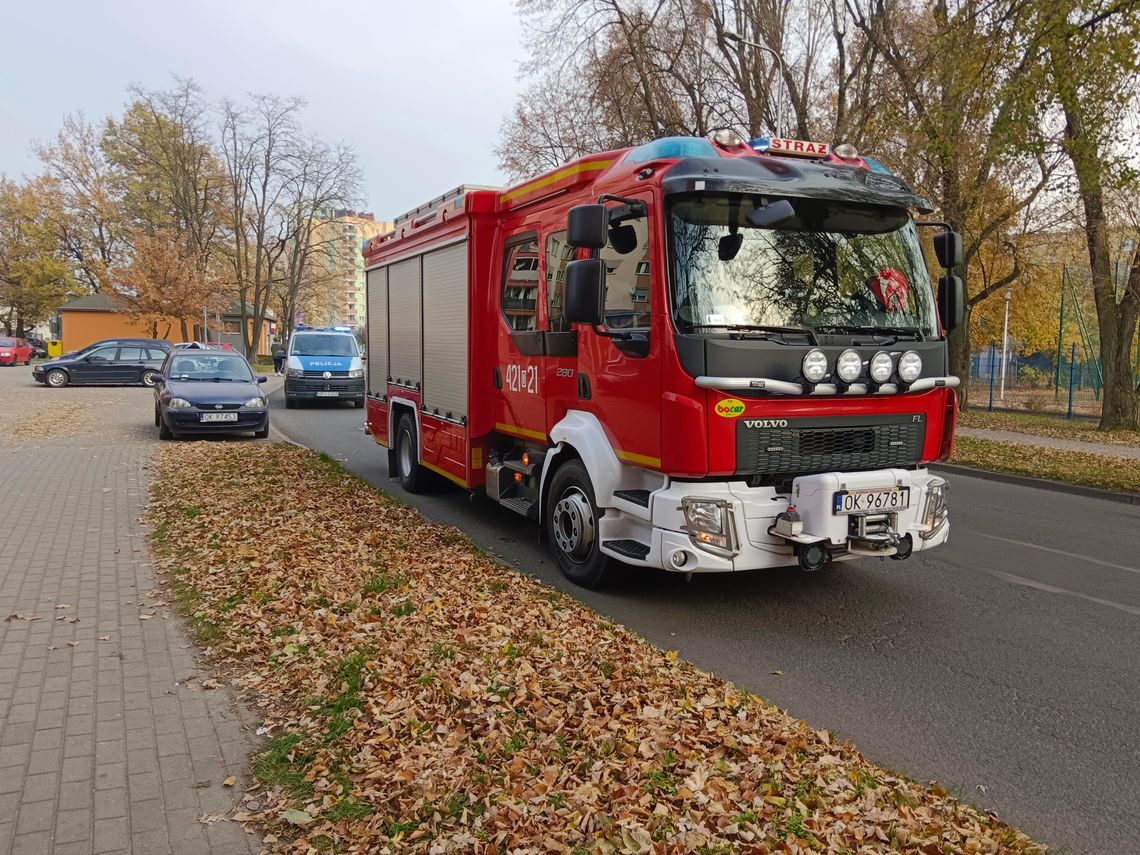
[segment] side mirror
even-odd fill
[[[963,282],[957,275],[948,274],[939,277],[938,302],[938,308],[943,327],[948,332],[959,326],[963,323],[965,314],[965,294]]]
[[[564,315],[568,323],[579,323],[599,326],[603,321],[603,308],[605,289],[605,263],[600,259],[579,259],[569,263],[566,268],[566,287]]]
[[[963,240],[961,234],[951,231],[945,231],[934,236],[933,241],[936,255],[942,267],[949,269],[959,266],[963,264]]]
[[[574,247],[593,249],[600,249],[606,246],[609,226],[609,211],[604,204],[588,204],[574,207],[568,212],[567,229],[567,242]]]
[[[163,387],[165,383],[165,379],[162,375],[158,375],[153,378],[153,384],[158,387]]]
[[[260,375],[256,377],[257,384],[262,384],[266,383],[268,379],[267,376]]]
[[[749,225],[755,228],[772,228],[784,224],[796,216],[795,210],[791,203],[785,199],[782,199],[751,211],[746,216],[746,220]]]

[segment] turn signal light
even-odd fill
[[[515,481],[521,483],[523,480],[524,476],[520,473],[514,473],[514,477]]]
[[[529,466],[530,464],[529,456],[529,452],[524,452],[522,456],[522,462],[524,466]]]

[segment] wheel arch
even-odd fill
[[[400,420],[405,413],[411,416],[414,426],[414,436],[416,447],[416,463],[422,462],[421,434],[417,404],[409,399],[398,397],[391,397],[389,404],[388,413],[389,459],[391,464],[395,461],[396,434]]]
[[[547,505],[550,484],[555,471],[568,460],[579,459],[586,469],[594,491],[595,501],[600,508],[612,506],[614,489],[621,489],[623,465],[617,457],[601,424],[595,415],[581,411],[570,411],[551,429],[550,436],[554,448],[545,458],[540,486],[539,503],[539,515],[542,520]]]

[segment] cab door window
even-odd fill
[[[547,236],[545,243],[546,267],[546,284],[548,319],[548,327],[551,332],[566,332],[571,330],[571,325],[565,320],[564,309],[566,267],[576,256],[576,250],[566,242],[567,232],[564,230]]]
[[[511,331],[522,332],[538,330],[539,272],[539,246],[536,234],[530,233],[509,240],[504,253],[504,270],[500,303],[503,316]]]
[[[607,273],[604,313],[606,326],[613,329],[646,329],[650,328],[651,298],[648,229],[648,218],[627,220],[611,228],[609,241],[599,254],[605,264]]]

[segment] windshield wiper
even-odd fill
[[[879,336],[892,337],[896,339],[903,338],[918,341],[925,340],[921,329],[914,327],[897,327],[870,325],[822,325],[815,327],[816,331],[828,334],[865,334]]]
[[[797,336],[806,338],[810,343],[815,344],[815,336],[813,330],[795,327],[768,325],[738,324],[690,324],[691,329],[718,329],[727,331],[731,333],[757,333],[755,337],[767,339],[774,336],[781,338],[785,336]]]

